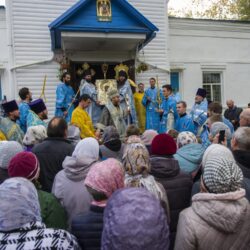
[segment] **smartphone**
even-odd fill
[[[219,132],[219,136],[218,143],[221,144],[225,139],[225,130],[220,130]]]

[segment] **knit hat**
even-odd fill
[[[197,93],[196,91],[196,95],[200,96],[204,98],[206,97],[206,90],[202,88],[198,88]]]
[[[229,140],[233,137],[232,136],[230,129],[227,125],[222,122],[214,122],[212,125],[210,130],[210,134],[214,137],[222,130],[225,130],[225,135],[227,139],[228,140]]]
[[[5,113],[14,112],[12,111],[18,110],[18,106],[16,101],[14,100],[8,102],[2,103],[2,107]]]
[[[47,139],[47,133],[46,128],[42,125],[36,125],[38,126],[33,126],[29,127],[24,137],[23,141],[24,145],[29,146],[30,146],[40,143],[38,142],[42,142],[46,137]]]
[[[102,237],[102,250],[115,249],[149,249],[151,250],[168,249],[169,245],[169,229],[166,216],[162,207],[158,199],[157,199],[149,192],[144,188],[127,188],[125,189],[121,189],[115,192],[108,201],[107,205],[104,212],[104,221]]]
[[[37,178],[38,176],[40,167],[39,166],[39,162],[37,158],[34,153],[28,152],[22,152],[20,153],[19,153],[11,159],[11,160],[8,167],[8,173],[10,177],[23,177],[28,179],[32,181],[32,180]]]
[[[202,161],[202,166],[204,167],[206,163],[209,158],[209,157],[214,156],[218,156],[222,155],[226,158],[229,159],[234,160],[234,158],[230,150],[226,147],[220,144],[211,144],[206,150],[203,156]]]
[[[172,155],[176,153],[177,149],[177,148],[176,144],[174,140],[170,135],[166,134],[159,134],[153,139],[151,147],[152,154],[159,155]]]
[[[45,104],[42,99],[38,99],[34,101],[29,103],[30,109],[37,114],[41,113],[42,112],[47,109]]]
[[[111,89],[110,91],[109,89],[108,96],[110,100],[114,97],[119,96],[119,92],[115,89]]]
[[[178,135],[177,140],[177,144],[178,148],[179,148],[187,144],[196,143],[198,143],[196,136],[191,132],[187,131],[183,132],[182,132]]]
[[[210,193],[222,193],[233,192],[238,190],[242,187],[243,175],[241,170],[234,160],[226,157],[223,155],[211,155],[206,162],[203,173],[203,181],[206,188]]]
[[[153,140],[155,137],[156,136],[158,135],[157,131],[150,129],[152,130],[147,130],[142,134],[141,138],[144,144],[147,145],[151,145]]]
[[[5,169],[7,170],[9,163],[12,158],[13,157],[18,153],[23,151],[23,149],[21,145],[18,142],[14,141],[1,141],[0,144],[0,168]]]

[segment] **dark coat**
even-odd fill
[[[170,209],[170,233],[171,231],[170,239],[171,243],[170,244],[170,249],[172,249],[174,243],[177,227],[179,215],[182,210],[190,206],[190,200],[191,196],[192,184],[193,184],[191,175],[188,174],[181,171],[177,160],[173,158],[169,158],[160,156],[156,156],[152,155],[150,159],[151,163],[151,173],[155,178],[159,182],[162,184],[166,191],[169,203]]]
[[[0,168],[0,184],[2,184],[5,180],[9,178],[8,174],[8,170],[6,169],[4,169]]]
[[[241,169],[245,178],[250,178],[250,153],[249,151],[241,150],[234,150],[233,153],[235,159],[237,163]]]
[[[82,249],[87,250],[97,250],[101,249],[101,242],[103,226],[103,217],[104,209],[105,208],[92,205],[91,204],[90,210],[89,212],[75,216],[72,221],[72,226],[71,228],[72,234],[76,236],[80,245]]]
[[[234,130],[236,130],[239,126],[239,122],[240,118],[239,118],[242,111],[243,111],[242,108],[239,108],[235,106],[234,105],[233,109],[226,109],[224,113],[225,118],[227,119],[231,122],[232,122],[233,126],[234,126]],[[234,124],[232,121],[235,121]]]
[[[241,150],[235,150],[234,149],[233,154],[238,165],[241,169],[243,173],[244,178],[243,183],[243,187],[246,191],[246,197],[250,202],[250,153],[249,151]]]
[[[32,151],[37,157],[39,161],[40,165],[40,174],[39,181],[42,187],[43,192],[44,191],[51,192],[52,187],[55,175],[61,170],[62,170],[62,163],[64,160],[66,156],[71,156],[73,152],[74,148],[74,146],[70,144],[71,143],[67,140],[62,138],[51,138],[47,137],[42,143],[36,145],[32,150]]]

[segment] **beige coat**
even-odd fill
[[[181,212],[178,224],[177,235],[175,243],[175,250],[189,250],[193,249],[208,250],[245,250],[250,249],[250,203],[244,198],[245,194],[245,190],[242,189],[238,191],[223,194],[199,193],[193,196],[192,201],[192,206],[186,209]]]

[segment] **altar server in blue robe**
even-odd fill
[[[192,117],[186,113],[186,110],[187,106],[186,102],[182,101],[181,101],[177,103],[177,109],[178,117],[175,124],[175,130],[177,130],[179,132],[189,131],[193,133],[195,133],[194,123]]]
[[[160,125],[160,114],[158,111],[160,107],[161,103],[163,99],[162,91],[161,90],[156,88],[156,82],[155,78],[150,78],[149,82],[150,84],[150,86],[145,92],[142,100],[142,104],[145,106],[146,110],[146,124],[145,129],[147,130],[151,129],[157,131],[159,131]],[[157,99],[160,99],[160,103],[159,105],[159,100]]]
[[[84,72],[84,78],[81,82],[80,87],[80,91],[81,97],[83,94],[87,94],[89,97],[90,95],[91,103],[86,109],[86,110],[90,117],[94,126],[97,124],[101,116],[102,112],[102,108],[103,108],[98,100],[97,95],[97,91],[96,87],[94,83],[92,83],[92,77],[91,72],[89,69]]]
[[[32,94],[28,88],[24,87],[19,90],[19,94],[21,101],[19,104],[19,108],[20,118],[17,122],[25,134],[27,130],[26,124],[27,118],[27,117],[29,109],[30,109],[29,104],[32,100]]]
[[[160,111],[161,116],[160,127],[158,132],[160,133],[164,133],[171,129],[174,129],[175,127],[175,122],[178,117],[178,115],[176,107],[176,100],[172,94],[172,89],[171,85],[167,84],[163,86],[162,87],[162,92],[164,97]]]
[[[56,93],[56,105],[55,116],[60,117],[64,117],[67,122],[70,122],[73,110],[74,110],[74,105],[71,105],[72,102],[74,98],[74,91],[72,87],[70,86],[70,82],[71,78],[70,74],[66,72],[62,76],[61,83],[57,86]]]

